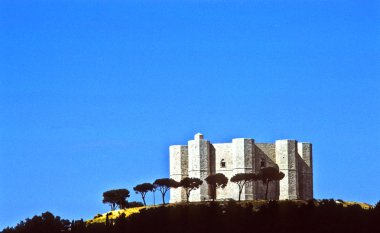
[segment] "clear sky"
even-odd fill
[[[68,219],[90,218],[110,208],[102,203],[102,192],[116,188],[131,188],[137,184],[169,176],[168,145],[185,143],[200,131],[212,142],[229,142],[232,138],[241,137],[253,138],[260,142],[273,142],[277,139],[289,138],[312,142],[314,147],[314,182],[315,198],[331,198],[376,203],[380,198],[380,1],[156,1],[11,1],[0,2],[0,228],[15,224],[25,218],[47,211]],[[133,192],[130,200],[141,201]]]

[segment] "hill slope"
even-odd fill
[[[133,214],[138,214],[142,210],[161,207],[161,205],[155,205],[157,206],[137,207],[119,210],[110,211],[105,213],[96,215],[93,219],[90,219],[86,221],[87,224],[100,223],[105,223],[108,214],[108,220],[114,220],[118,218],[121,214],[125,214],[127,218]],[[336,200],[335,203],[344,207],[356,206],[357,205],[363,209],[368,210],[374,207],[368,203],[348,201]],[[252,206],[252,210],[255,211],[259,210],[260,207],[268,203],[268,201],[262,200],[256,200],[252,201],[233,202],[244,207],[250,205]],[[166,207],[184,206],[189,205],[204,205],[209,202],[194,202],[189,204],[185,203],[171,204],[167,204]],[[299,206],[307,204],[307,201],[296,200],[294,201],[289,201],[294,203],[295,205]],[[315,206],[319,206],[322,201],[314,201]],[[229,202],[215,202],[221,205],[227,205]],[[288,201],[279,201],[279,203],[286,202],[290,202]]]
[[[144,207],[109,212],[98,216],[94,219],[86,221],[80,220],[71,222],[47,212],[21,222],[16,227],[3,229],[2,233],[150,233],[154,232],[163,233],[214,233],[244,233],[248,232],[283,233],[289,232],[294,233],[310,233],[343,232],[347,233],[368,232],[380,232],[380,202],[374,207],[364,203],[347,202],[331,200],[322,200],[318,201],[257,201],[237,202],[233,201],[225,202],[208,202],[185,204],[172,204],[164,206]]]

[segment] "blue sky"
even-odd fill
[[[88,1],[11,1],[0,2],[0,228],[15,224],[21,220],[48,210],[67,219],[89,218],[110,208],[102,203],[102,192],[115,188],[131,188],[137,184],[168,176],[168,146],[172,144],[184,144],[200,131],[212,142],[229,142],[232,138],[243,137],[253,138],[260,142],[272,142],[278,139],[289,138],[312,142],[314,147],[314,189],[316,198],[338,198],[375,204],[380,198],[380,155],[380,5],[377,1]],[[140,201],[139,197],[132,193],[131,200]]]

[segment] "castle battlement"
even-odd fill
[[[211,174],[222,173],[229,179],[234,175],[238,173],[252,173],[259,172],[260,168],[271,166],[276,167],[286,175],[281,181],[270,185],[269,194],[269,199],[279,200],[290,199],[288,200],[299,199],[307,200],[313,198],[312,146],[312,143],[300,142],[291,139],[278,140],[274,143],[256,143],[254,139],[248,138],[235,138],[229,143],[213,143],[204,139],[204,135],[199,133],[195,135],[193,140],[189,140],[187,145],[173,145],[169,147],[170,157],[170,178],[179,181],[186,177],[195,177],[203,180]],[[241,200],[265,199],[265,189],[261,181],[256,181],[247,184],[242,193]],[[238,200],[238,187],[236,183],[229,182],[225,188],[217,190],[217,200],[233,199]],[[210,199],[209,187],[205,181],[200,188],[191,192],[190,201],[201,201]],[[186,196],[184,190],[180,189],[172,189],[170,193],[170,203],[186,201]]]

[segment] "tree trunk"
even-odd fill
[[[146,206],[145,197],[141,198],[143,199],[144,206]]]
[[[268,191],[269,181],[267,181],[266,184],[266,192],[265,197],[267,201],[268,199]]]
[[[166,194],[162,193],[162,197],[163,205],[165,205],[165,195]]]
[[[241,199],[242,188],[239,188],[239,200],[238,200],[240,203]]]
[[[153,195],[154,207],[155,205],[155,191],[153,191]]]
[[[212,201],[214,202],[216,198],[216,187],[212,186]]]

